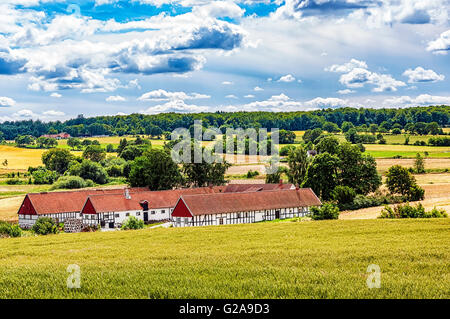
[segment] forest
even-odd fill
[[[340,127],[347,122],[355,126],[364,126],[369,127],[374,124],[389,129],[394,126],[419,134],[427,134],[426,124],[431,123],[438,127],[444,127],[450,125],[450,106],[437,106],[390,109],[382,108],[378,109],[362,108],[358,109],[352,108],[326,109],[311,111],[283,112],[238,112],[192,113],[188,114],[176,113],[164,113],[152,115],[137,114],[109,116],[100,116],[87,118],[82,115],[66,121],[44,122],[37,120],[15,121],[16,122],[6,121],[0,125],[0,140],[13,140],[20,135],[30,135],[37,137],[49,133],[66,132],[75,137],[81,137],[105,135],[126,135],[145,134],[156,136],[172,131],[177,128],[189,128],[193,125],[195,120],[202,120],[203,127],[217,127],[223,131],[229,127],[238,128],[276,128],[295,131],[336,126]]]

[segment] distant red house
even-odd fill
[[[61,132],[63,133],[53,134],[47,134],[40,136],[43,137],[59,139],[67,139],[71,137],[71,135],[65,132]]]

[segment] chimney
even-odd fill
[[[281,179],[279,179],[279,186],[282,186],[283,184],[283,180]]]
[[[131,199],[130,192],[129,194],[129,190],[127,187],[125,190],[125,197],[127,200]]]

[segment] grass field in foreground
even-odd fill
[[[30,237],[11,239],[0,239],[0,298],[290,298],[450,298],[450,237],[450,219],[429,220],[386,220],[289,222],[186,228],[152,229],[99,233],[61,234],[44,237]],[[381,267],[381,289],[369,289],[366,284],[367,266],[375,263]],[[69,274],[65,271],[70,263],[81,266],[81,289],[65,288]]]

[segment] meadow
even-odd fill
[[[66,234],[6,239],[0,239],[0,298],[290,298],[450,298],[450,237],[450,219],[430,220],[380,220],[283,222],[189,228],[147,229],[136,231]],[[367,268],[371,263],[381,267],[381,289],[369,289],[366,284]],[[65,271],[70,263],[81,267],[81,289],[67,289],[66,284],[69,274]]]

